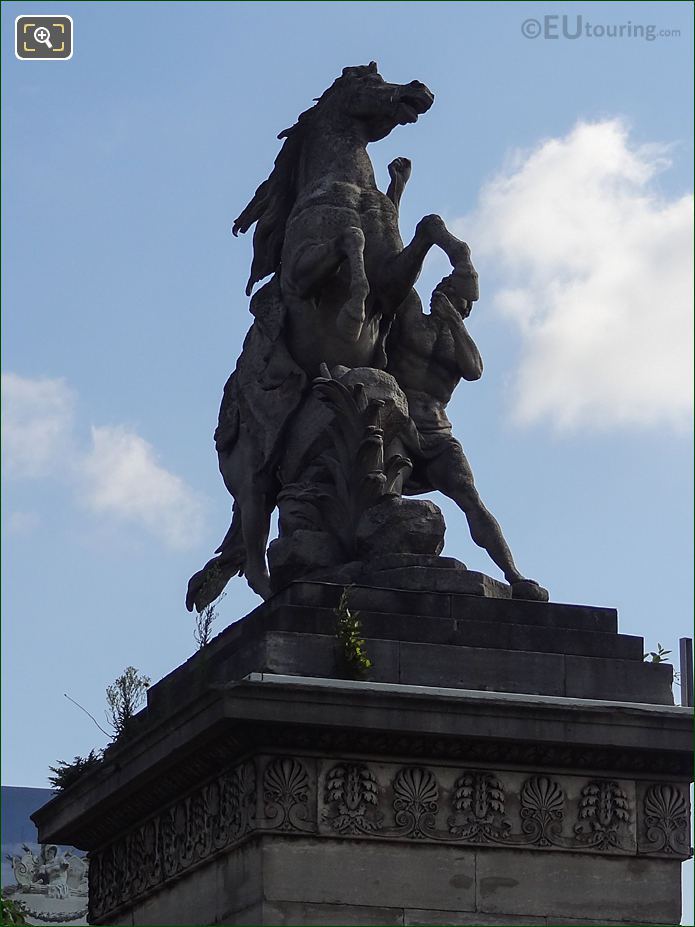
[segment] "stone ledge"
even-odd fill
[[[672,666],[665,664],[643,664],[641,638],[603,631],[547,626],[532,623],[551,620],[579,626],[586,619],[615,621],[614,611],[463,596],[466,617],[438,617],[401,612],[361,611],[362,628],[373,665],[367,676],[375,681],[577,697],[672,704]],[[305,583],[295,584],[224,631],[201,651],[148,690],[148,716],[167,716],[184,702],[203,695],[211,680],[222,683],[242,678],[253,672],[334,677],[341,671],[340,649],[335,634],[335,615],[325,602],[338,597],[342,587]],[[383,601],[368,602],[379,607],[400,603],[400,591],[355,589],[352,596],[384,594]],[[284,600],[321,598],[323,605],[298,605]],[[506,620],[496,623],[502,608]],[[404,605],[415,607],[416,602],[409,599]]]
[[[99,845],[234,760],[269,747],[292,752],[343,752],[424,761],[438,757],[445,762],[554,770],[602,770],[613,775],[684,779],[690,774],[691,713],[689,709],[506,695],[323,680],[264,678],[209,688],[204,696],[145,728],[140,737],[112,751],[101,768],[85,775],[72,789],[52,800],[34,815],[43,841],[87,847]]]

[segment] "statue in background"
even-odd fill
[[[413,123],[433,105],[433,93],[418,80],[405,85],[386,83],[373,63],[349,69],[280,137],[285,140],[270,175],[234,223],[234,235],[255,225],[253,263],[246,291],[249,296],[257,282],[272,276],[251,298],[253,321],[235,370],[225,387],[215,439],[221,473],[234,501],[232,523],[215,556],[189,582],[186,606],[200,610],[216,598],[233,575],[245,574],[250,586],[265,598],[290,579],[342,570],[341,577],[362,578],[368,557],[374,557],[380,531],[391,552],[436,557],[443,546],[443,519],[435,505],[402,500],[402,493],[439,489],[456,500],[467,516],[474,540],[486,548],[519,596],[547,599],[546,591],[519,575],[497,523],[479,499],[465,458],[443,410],[460,378],[476,379],[483,366],[463,323],[479,293],[468,246],[452,235],[439,215],[426,216],[418,223],[412,241],[404,247],[398,227],[398,205],[410,172],[410,162],[402,157],[389,164],[390,183],[386,195],[377,189],[366,145],[387,136],[396,126]],[[437,289],[431,317],[423,314],[414,286],[428,250],[435,244],[445,252],[454,270]],[[351,513],[349,542],[325,512],[348,488],[363,501],[343,501]],[[280,532],[268,574],[266,555],[271,513],[280,502]],[[334,536],[325,536],[328,523],[334,524]]]

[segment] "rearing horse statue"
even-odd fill
[[[273,279],[251,298],[251,312],[256,316],[236,369],[225,388],[216,440],[222,476],[235,501],[233,521],[218,553],[189,583],[187,606],[200,609],[217,597],[234,573],[245,573],[250,586],[265,598],[270,594],[265,553],[271,514],[281,487],[277,477],[287,425],[323,362],[329,367],[385,367],[385,342],[390,324],[417,280],[428,250],[436,244],[447,254],[453,268],[450,298],[470,302],[478,298],[477,278],[467,245],[452,235],[439,215],[428,215],[419,222],[412,241],[405,247],[398,228],[397,194],[378,191],[366,145],[386,137],[396,126],[414,123],[435,101],[432,92],[418,80],[402,85],[385,82],[373,61],[367,66],[349,67],[296,122],[277,137],[285,140],[271,172],[233,225],[235,236],[256,224],[253,240],[254,255],[246,293],[250,296],[256,283],[271,275]]]
[[[257,280],[279,272],[281,298],[289,317],[288,346],[294,358],[310,374],[317,374],[320,363],[360,366],[372,364],[381,316],[393,317],[420,274],[425,255],[434,244],[442,248],[462,279],[475,280],[468,246],[452,236],[439,216],[429,214],[418,223],[412,242],[404,247],[398,227],[398,212],[393,200],[378,190],[366,145],[384,138],[397,126],[413,123],[432,106],[434,95],[419,80],[403,85],[386,83],[373,62],[366,66],[345,68],[341,76],[294,125],[278,135],[286,140],[269,177],[234,223],[233,233],[246,232],[255,221],[253,262],[246,292],[248,296]],[[469,289],[461,296],[477,298]]]

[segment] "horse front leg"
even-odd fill
[[[466,243],[458,239],[449,231],[441,217],[437,215],[429,215],[421,219],[416,228],[412,241],[389,261],[385,265],[380,288],[390,306],[394,311],[404,300],[418,279],[425,258],[431,247],[435,245],[441,248],[449,259],[454,271],[453,276],[460,284],[459,290],[464,298],[471,302],[478,298],[477,275],[471,261],[470,249]]]
[[[336,322],[340,334],[347,342],[355,342],[359,339],[366,318],[365,305],[369,289],[364,263],[365,237],[360,227],[352,226],[328,242],[306,244],[298,253],[283,276],[283,285],[289,289],[290,294],[305,300],[319,294],[324,285],[346,264],[349,271],[349,296],[339,310]]]

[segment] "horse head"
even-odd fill
[[[396,126],[416,122],[419,115],[424,114],[433,104],[434,96],[424,83],[416,80],[404,85],[386,82],[379,73],[375,61],[368,65],[344,68],[340,78],[318,99],[315,111],[321,110],[339,130],[358,131],[367,142],[377,141],[387,136]]]
[[[435,97],[423,82],[416,81],[403,85],[388,83],[380,76],[375,61],[368,65],[344,68],[340,77],[315,101],[315,105],[301,114],[293,126],[281,132],[277,138],[285,140],[269,178],[259,186],[250,202],[235,221],[232,230],[235,237],[257,223],[254,239],[254,257],[246,292],[249,296],[256,282],[275,272],[279,266],[287,221],[296,198],[296,179],[303,146],[308,137],[323,136],[329,128],[341,135],[357,137],[365,144],[385,138],[396,126],[416,122],[418,117],[430,108]]]

